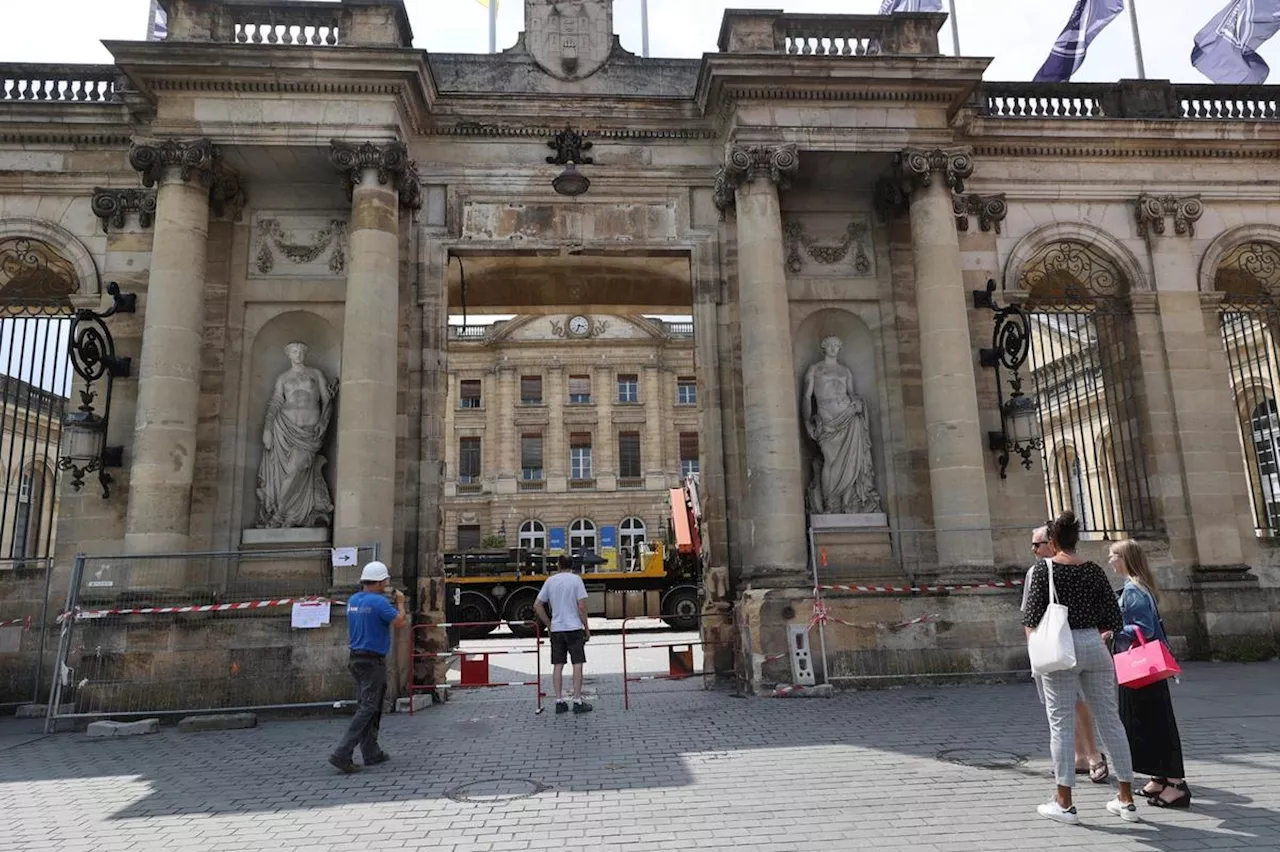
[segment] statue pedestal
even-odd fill
[[[880,582],[900,582],[904,576],[894,560],[892,541],[885,512],[859,514],[839,514],[811,515],[809,519],[818,560],[818,575],[820,582],[834,584]],[[822,566],[821,555],[825,550],[827,566]]]
[[[240,549],[241,556],[236,567],[232,588],[239,598],[246,592],[254,595],[281,596],[323,595],[328,593],[332,581],[331,552],[331,530],[327,528],[274,529],[250,528],[243,530]],[[298,551],[297,554],[279,551]]]

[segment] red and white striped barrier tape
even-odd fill
[[[1012,580],[1006,581],[995,580],[987,582],[968,584],[927,585],[903,587],[891,586],[845,585],[820,585],[815,588],[821,591],[835,591],[869,593],[913,593],[947,591],[956,591],[1007,588],[1015,588],[1023,585],[1023,580]]]
[[[30,630],[32,625],[32,619],[30,615],[24,618],[5,620],[0,620],[0,628],[22,625],[24,630]]]
[[[784,697],[794,694],[800,694],[815,687],[799,685],[777,684],[770,697]]]
[[[59,624],[70,615],[76,620],[84,620],[123,615],[177,614],[234,611],[257,609],[291,605],[296,603],[303,604],[312,604],[327,603],[334,605],[345,606],[347,602],[320,598],[287,598],[219,604],[169,606],[155,607],[118,608],[95,610],[85,610],[77,609],[58,616]]]

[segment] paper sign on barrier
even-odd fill
[[[291,627],[302,629],[316,628],[330,624],[331,604],[327,601],[293,603],[291,615]]]
[[[332,567],[353,567],[357,565],[358,558],[356,547],[341,547],[332,549]]]

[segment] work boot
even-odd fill
[[[573,712],[576,714],[591,712],[593,709],[592,705],[584,701],[576,701],[573,705]]]
[[[350,758],[343,758],[335,754],[331,754],[328,758],[328,762],[340,771],[346,774],[357,773],[360,769],[359,765],[355,764]]]

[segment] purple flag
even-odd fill
[[[943,12],[943,0],[883,0],[880,11],[881,15],[891,14],[901,12]]]
[[[1192,65],[1214,83],[1225,84],[1264,84],[1269,76],[1269,66],[1257,52],[1261,45],[1280,31],[1280,0],[1232,0],[1195,37],[1191,58]]]
[[[1102,30],[1125,10],[1125,0],[1078,0],[1066,26],[1055,43],[1048,58],[1033,79],[1040,82],[1067,82],[1083,63],[1090,45]]]
[[[151,0],[150,7],[147,40],[165,40],[167,36],[167,13],[160,6],[158,0]]]

